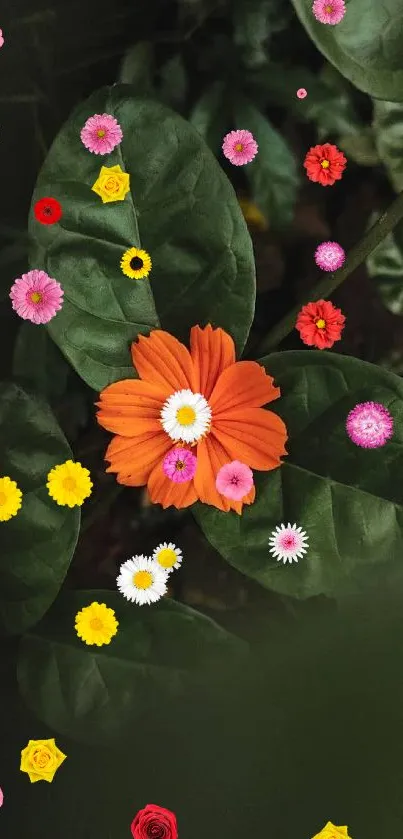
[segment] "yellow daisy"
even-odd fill
[[[152,262],[148,253],[144,250],[133,247],[123,253],[120,265],[124,274],[132,279],[140,279],[146,277],[150,273],[152,266]]]
[[[48,474],[48,481],[46,485],[50,496],[59,505],[72,507],[81,505],[86,498],[90,496],[93,484],[90,479],[90,472],[79,463],[69,460],[62,464],[55,466]]]
[[[115,617],[115,611],[102,603],[94,602],[85,607],[76,614],[75,623],[75,627],[78,637],[88,645],[94,645],[101,646],[110,643],[111,639],[117,632],[119,624]]]
[[[22,493],[18,487],[16,482],[6,476],[0,478],[0,521],[6,521],[16,515],[21,506]]]

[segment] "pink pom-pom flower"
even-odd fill
[[[345,258],[345,251],[337,242],[327,241],[320,244],[315,251],[315,262],[322,270],[332,272],[336,271],[344,264]]]
[[[346,423],[346,431],[353,443],[362,448],[378,448],[384,446],[393,434],[393,419],[391,415],[384,405],[370,401],[357,404],[348,415]]]
[[[338,24],[343,18],[346,12],[346,8],[344,0],[314,0],[312,7],[312,11],[315,17],[320,23],[334,25]]]

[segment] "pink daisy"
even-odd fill
[[[369,401],[370,402],[358,403],[355,407],[348,415],[346,423],[346,431],[353,443],[360,447],[367,448],[374,448],[383,447],[393,434],[393,419],[390,413],[382,404]]]
[[[4,798],[2,789],[0,787],[0,807],[2,806]]]
[[[336,25],[343,19],[346,9],[344,0],[314,0],[312,7],[312,11],[316,19],[320,22],[324,24]]]
[[[327,241],[320,244],[315,251],[315,263],[323,270],[332,272],[337,270],[344,264],[345,258],[345,251],[337,242]]]
[[[306,89],[302,88],[301,88],[297,90],[297,94],[296,94],[299,99],[303,99],[307,96],[307,92]]]
[[[234,500],[240,500],[249,493],[253,486],[253,472],[248,466],[238,461],[233,461],[223,466],[219,471],[216,478],[216,488],[219,493],[225,497]]]
[[[49,322],[61,308],[63,303],[63,291],[61,285],[42,270],[33,269],[15,280],[10,292],[13,308],[21,318],[37,324]]]
[[[273,530],[269,540],[270,552],[278,561],[283,561],[283,564],[296,562],[307,552],[308,546],[308,538],[306,532],[296,525],[288,523],[287,526],[283,524]]]
[[[251,132],[242,129],[229,132],[224,138],[222,148],[224,155],[233,164],[239,166],[244,165],[252,161],[258,150],[258,146]]]
[[[82,141],[85,147],[91,152],[95,154],[104,155],[109,153],[121,142],[123,135],[120,125],[112,115],[104,114],[95,114],[88,119],[82,129],[80,135]]]
[[[0,28],[0,49],[3,46],[4,42],[3,32]]]
[[[163,470],[165,475],[171,480],[176,483],[182,483],[191,480],[196,472],[197,460],[196,456],[188,449],[179,447],[172,450],[165,456],[163,463]]]

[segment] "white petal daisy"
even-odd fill
[[[211,409],[206,399],[199,393],[193,393],[189,388],[175,392],[167,399],[162,408],[160,416],[163,428],[172,440],[193,443],[203,437],[210,427],[212,414]]]
[[[182,551],[173,544],[164,542],[159,545],[153,552],[153,559],[164,569],[169,573],[174,569],[176,569],[180,567],[183,558]]]
[[[274,529],[269,540],[270,552],[278,561],[282,560],[284,564],[288,563],[296,562],[306,553],[309,545],[309,541],[305,531],[294,523],[292,526],[289,522],[286,527],[284,524]]]
[[[161,567],[154,559],[138,555],[128,560],[121,565],[117,579],[117,586],[119,590],[125,598],[140,605],[153,603],[159,600],[167,591],[167,586],[168,572]]]

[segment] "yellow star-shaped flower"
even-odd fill
[[[130,175],[122,170],[119,164],[112,167],[106,167],[102,166],[98,177],[91,189],[101,197],[103,203],[107,203],[116,201],[123,200],[130,189]]]
[[[20,770],[27,773],[31,782],[36,782],[40,780],[52,781],[57,770],[66,757],[57,747],[54,738],[49,739],[29,740],[28,744],[21,752],[21,759]]]
[[[353,839],[349,835],[347,826],[337,826],[329,821],[319,833],[315,835],[312,839]]]

